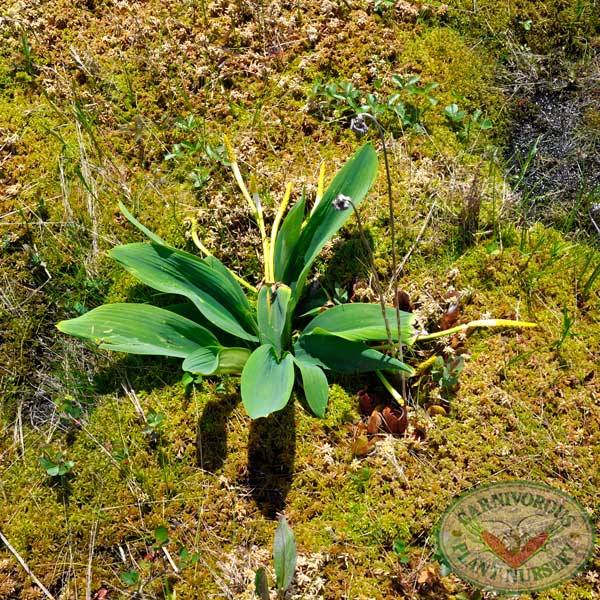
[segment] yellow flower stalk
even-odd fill
[[[198,235],[198,221],[195,219],[191,219],[191,236],[194,243],[202,253],[206,256],[213,256],[209,249],[203,244]],[[236,280],[243,286],[255,293],[258,291],[255,287],[231,270],[232,269],[226,268]]]
[[[262,242],[264,267],[264,274],[265,282],[273,282],[274,275],[271,269],[270,258],[270,244],[266,233],[261,203],[254,202],[243,180],[232,145],[227,135],[224,135],[224,141],[231,166],[236,182],[242,194],[249,206],[253,216],[255,219],[259,228]]]
[[[478,328],[499,328],[503,327],[514,328],[534,328],[539,325],[536,323],[503,319],[485,319],[483,320],[477,320],[441,331],[430,334],[420,335],[416,335],[412,340],[411,345],[418,341],[427,341],[455,334],[456,333],[465,332],[471,329]]]

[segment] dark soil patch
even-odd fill
[[[594,206],[600,192],[600,137],[597,117],[600,106],[600,69],[597,61],[589,60],[584,78],[575,77],[573,70],[541,81],[533,81],[527,86],[523,86],[515,103],[514,122],[508,153],[509,171],[521,195],[523,213],[526,218],[564,226],[568,229],[585,229],[596,233],[589,212]]]

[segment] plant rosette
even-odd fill
[[[264,220],[261,201],[246,188],[231,145],[225,138],[231,168],[237,184],[260,231],[264,271],[261,285],[257,288],[231,271],[203,245],[193,225],[192,239],[203,254],[203,258],[172,247],[138,221],[123,204],[118,205],[126,218],[149,238],[149,243],[135,243],[117,246],[109,252],[110,256],[140,281],[163,293],[181,295],[185,303],[163,308],[146,304],[124,303],[99,306],[77,318],[59,322],[59,331],[95,342],[100,348],[127,353],[181,357],[183,370],[195,375],[241,374],[241,398],[247,414],[255,419],[283,409],[290,399],[295,382],[300,381],[307,405],[314,415],[324,417],[328,399],[327,372],[350,373],[376,372],[386,385],[384,371],[399,371],[405,378],[414,375],[414,368],[388,353],[396,348],[478,327],[530,327],[536,324],[502,320],[477,321],[430,335],[416,334],[413,314],[386,306],[382,297],[379,304],[341,304],[318,312],[305,326],[306,318],[315,313],[298,314],[310,269],[320,252],[357,209],[376,179],[378,167],[377,154],[371,144],[365,144],[346,163],[323,193],[324,170],[321,171],[316,199],[309,213],[304,194],[286,214],[292,187],[288,185],[268,236]],[[387,388],[401,406],[405,401],[387,384]]]

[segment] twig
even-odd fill
[[[92,564],[96,537],[98,526],[98,518],[93,522],[90,534],[90,545],[89,549],[87,570],[86,579],[86,592],[85,596],[86,600],[91,600],[92,576]]]
[[[176,565],[171,556],[169,552],[165,546],[162,546],[163,553],[164,553],[171,567],[176,574],[179,574],[181,571],[177,565]]]
[[[147,424],[147,420],[144,412],[141,406],[140,402],[127,377],[125,377],[125,382],[122,382],[121,385],[126,394],[131,401],[139,417],[143,422]]]
[[[423,235],[436,207],[436,201],[434,201],[430,209],[414,242],[408,251],[405,255],[400,263],[397,268],[396,278],[398,278],[404,267],[406,263],[419,243]]]
[[[12,546],[0,530],[0,539],[26,572],[33,581],[39,588],[43,592],[45,596],[51,600],[55,600],[54,597],[48,590],[34,574],[17,551]]]

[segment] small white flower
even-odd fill
[[[352,200],[350,197],[343,194],[338,194],[332,202],[334,209],[338,211],[347,210],[352,204]]]

